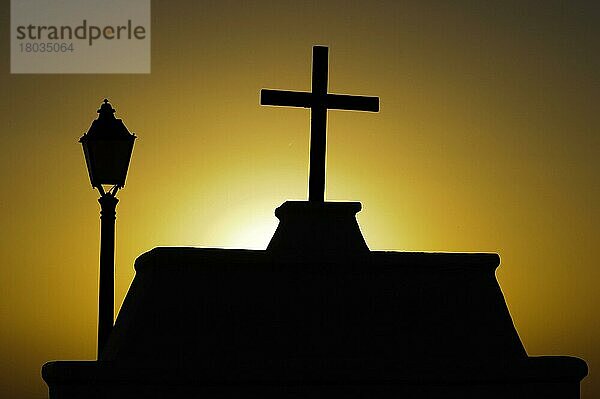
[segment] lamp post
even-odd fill
[[[99,201],[101,208],[101,229],[100,252],[98,320],[98,357],[100,358],[113,326],[114,318],[114,251],[116,208],[118,201],[116,197],[117,191],[124,186],[127,172],[136,136],[128,131],[121,119],[116,119],[114,115],[115,111],[106,98],[98,111],[99,117],[92,122],[90,129],[80,138],[92,187],[98,189],[100,196]]]

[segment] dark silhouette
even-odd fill
[[[136,274],[100,361],[50,362],[41,369],[52,398],[137,398],[158,397],[181,398],[328,398],[340,396],[347,398],[512,398],[579,399],[579,382],[588,373],[585,361],[570,357],[529,357],[520,341],[494,274],[500,262],[498,254],[389,252],[369,251],[354,215],[362,208],[359,202],[326,203],[315,191],[311,201],[287,201],[275,211],[280,223],[266,251],[195,248],[155,248],[136,259]]]
[[[90,129],[78,140],[82,145],[92,187],[97,189],[100,194],[99,202],[101,207],[101,232],[100,255],[98,317],[98,331],[97,352],[99,357],[107,343],[113,326],[114,318],[114,269],[116,204],[120,201],[116,197],[118,190],[124,187],[127,172],[136,136],[128,131],[121,119],[114,118],[115,111],[106,98],[98,111],[98,118],[92,122]],[[107,192],[103,185],[112,186]]]
[[[275,214],[280,222],[268,246],[267,251],[284,259],[308,260],[315,257],[318,261],[329,260],[334,260],[342,254],[346,256],[352,255],[359,256],[367,254],[369,250],[361,233],[355,216],[361,209],[361,204],[357,202],[323,202],[287,201],[275,210]]]
[[[309,201],[323,202],[325,189],[326,136],[327,116],[327,109],[334,109],[379,112],[379,99],[375,97],[356,96],[332,94],[328,94],[328,48],[321,46],[313,46],[312,82],[312,92],[302,92],[261,89],[260,105],[269,105],[311,108],[310,162],[309,181]]]
[[[113,327],[114,319],[114,284],[115,264],[114,260],[115,246],[115,227],[117,198],[109,192],[101,196],[98,200],[101,206],[101,231],[100,254],[99,284],[98,315],[98,331],[97,352],[99,358],[103,349],[106,345]]]

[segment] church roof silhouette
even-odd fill
[[[325,202],[325,125],[327,108],[378,111],[380,102],[374,97],[336,95],[327,93],[327,47],[316,46],[313,50],[313,92],[262,91],[261,104],[311,107],[311,144],[309,201],[287,201],[274,212],[280,223],[266,250],[242,250],[207,248],[156,248],[140,256],[135,263],[136,274],[105,348],[98,361],[54,361],[43,365],[42,375],[49,387],[50,398],[116,398],[177,397],[228,398],[251,397],[271,398],[330,397],[343,394],[346,398],[579,398],[579,384],[588,372],[584,360],[571,357],[529,357],[521,343],[495,275],[501,257],[492,253],[438,253],[370,251],[354,215],[362,209],[359,202]]]

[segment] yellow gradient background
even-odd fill
[[[154,1],[152,5],[152,73],[148,75],[10,75],[9,70],[9,1],[3,1],[0,13],[2,57],[0,67],[1,174],[0,307],[0,397],[39,398],[48,394],[39,372],[44,361],[60,359],[91,359],[95,358],[99,227],[97,195],[90,186],[78,138],[88,129],[103,98],[108,97],[129,129],[138,135],[126,186],[117,209],[116,301],[117,311],[134,275],[133,262],[138,255],[156,246],[190,246],[264,248],[278,223],[272,211],[285,200],[306,198],[309,130],[308,110],[258,106],[261,87],[309,91],[311,45],[330,45],[330,92],[380,96],[381,113],[328,112],[327,199],[362,201],[359,222],[370,249],[498,252],[503,259],[497,275],[521,339],[530,355],[574,355],[584,358],[592,370],[581,386],[584,399],[599,397],[600,269],[598,258],[600,123],[600,10],[595,2],[521,1],[492,2],[314,1],[242,2]]]

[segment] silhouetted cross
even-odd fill
[[[310,163],[309,176],[309,201],[318,202],[324,202],[325,182],[326,140],[327,109],[334,109],[379,112],[379,97],[374,97],[328,94],[328,48],[323,46],[313,46],[312,81],[312,92],[304,92],[262,89],[260,101],[261,105],[302,107],[311,109]]]

